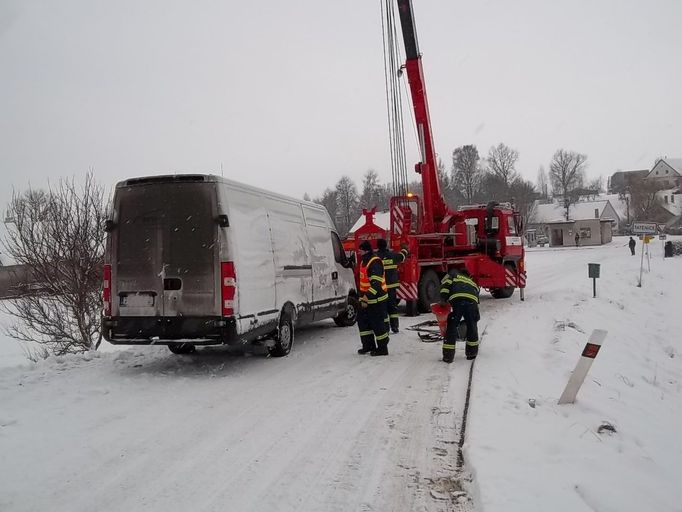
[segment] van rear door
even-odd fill
[[[135,184],[118,188],[115,202],[118,213],[116,240],[116,260],[114,264],[114,313],[123,316],[218,316],[219,299],[217,295],[217,225],[214,220],[216,197],[215,184],[211,182],[185,182],[170,181]]]

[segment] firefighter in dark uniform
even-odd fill
[[[441,282],[441,304],[444,305],[449,302],[452,308],[447,320],[446,334],[443,345],[443,362],[452,363],[454,359],[455,347],[455,342],[458,336],[457,328],[463,318],[466,325],[466,342],[465,355],[468,360],[476,359],[479,345],[477,322],[480,318],[478,307],[480,288],[464,271],[456,269],[445,275]]]
[[[408,255],[407,249],[404,246],[399,253],[388,250],[387,241],[383,239],[379,239],[377,243],[377,254],[382,260],[388,293],[388,298],[387,307],[391,331],[394,333],[399,333],[399,320],[397,306],[397,292],[400,285],[398,269],[398,265],[404,262]]]
[[[368,353],[372,356],[383,356],[388,354],[389,332],[387,314],[387,305],[388,297],[384,274],[382,259],[375,255],[369,242],[364,240],[359,247],[361,258],[359,269],[359,287],[361,307],[359,311],[357,320],[362,346],[358,351],[359,355]]]

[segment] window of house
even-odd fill
[[[665,204],[668,204],[669,200],[668,202],[668,196],[666,196],[668,195],[664,196],[664,200]]]
[[[591,238],[591,228],[589,227],[581,227],[579,231],[581,240],[582,239],[587,239]]]
[[[595,208],[594,211],[594,216],[595,218],[599,218],[599,210]]]
[[[670,196],[671,200],[671,204],[672,203],[676,202],[674,200],[674,196],[675,198],[674,194]]]

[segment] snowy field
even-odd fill
[[[650,272],[646,260],[641,287],[637,287],[641,255],[630,256],[625,237],[602,247],[529,249],[527,258],[528,282],[525,299],[495,300],[483,293],[481,329],[485,333],[474,369],[462,470],[458,471],[457,455],[469,366],[459,345],[454,365],[440,363],[440,346],[421,342],[407,329],[391,338],[389,358],[358,356],[357,328],[336,328],[330,321],[299,331],[292,355],[280,360],[236,353],[222,348],[207,348],[191,356],[175,356],[163,347],[137,347],[123,350],[107,345],[99,352],[26,363],[20,345],[0,337],[0,511],[382,511],[663,511],[682,511],[682,494],[678,466],[682,459],[682,348],[682,257],[663,259],[661,241],[651,243]],[[609,331],[574,405],[556,405],[592,329]],[[596,299],[587,272],[587,263],[601,263]],[[402,327],[431,317],[401,318]]]

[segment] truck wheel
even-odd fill
[[[270,354],[274,357],[282,357],[287,355],[290,353],[294,339],[294,333],[293,322],[290,313],[285,311],[281,314],[278,332],[275,338],[275,345],[270,350]]]
[[[490,289],[491,296],[496,299],[501,299],[508,298],[512,296],[515,288],[513,287],[506,287],[502,288],[496,288]]]
[[[489,290],[493,298],[498,299],[510,298],[513,294],[515,289],[514,285],[501,288],[493,288]],[[505,268],[509,268],[514,271],[516,270],[514,266],[506,263]]]
[[[336,325],[342,327],[346,327],[351,326],[355,324],[357,320],[357,316],[360,305],[359,306],[359,301],[356,297],[351,295],[348,298],[347,304],[345,310],[335,317],[333,319]]]
[[[196,349],[195,345],[187,343],[175,343],[170,345],[169,343],[168,348],[172,353],[177,354],[186,354],[195,353]]]
[[[419,281],[418,290],[418,309],[420,313],[427,313],[431,311],[431,303],[439,302],[440,292],[440,280],[435,270],[426,270]]]
[[[405,305],[406,316],[410,317],[414,317],[419,315],[417,300],[406,300],[406,307]]]

